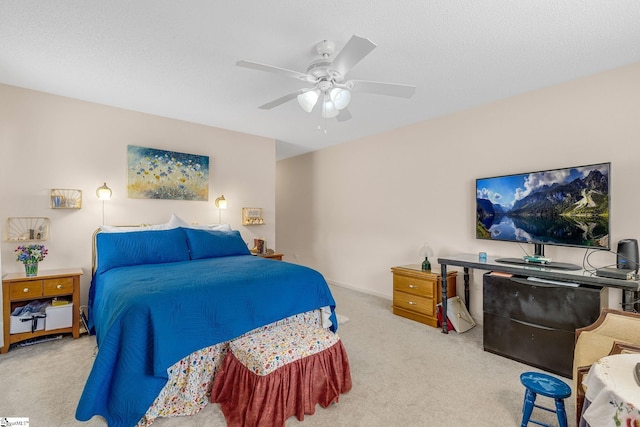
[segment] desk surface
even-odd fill
[[[636,422],[640,421],[640,386],[636,383],[633,373],[633,369],[636,363],[640,363],[640,354],[619,354],[605,357],[593,364],[583,383],[586,389],[586,398],[589,402],[587,409],[583,412],[583,418],[593,427],[637,425],[634,423],[628,421]]]
[[[495,257],[488,256],[486,260],[480,261],[478,254],[461,254],[457,255],[438,258],[438,263],[442,265],[456,266],[491,271],[500,271],[517,275],[528,276],[532,276],[554,280],[559,280],[571,282],[575,281],[579,283],[618,288],[629,291],[636,291],[640,290],[640,283],[635,280],[625,280],[613,279],[596,276],[594,272],[583,270],[567,270],[553,269],[548,267],[535,265],[519,265],[500,262],[497,262]]]

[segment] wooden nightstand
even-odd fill
[[[2,284],[4,335],[4,347],[0,348],[0,353],[7,353],[11,344],[29,339],[52,334],[71,333],[75,339],[79,337],[80,276],[84,273],[78,268],[73,269],[65,269],[42,271],[36,276],[26,277],[24,272],[18,273],[8,273],[3,277]],[[47,330],[40,330],[10,334],[11,313],[16,307],[24,305],[33,300],[45,300],[64,296],[71,297],[72,309],[72,323],[70,327]]]
[[[441,275],[428,271],[423,271],[420,265],[407,265],[390,268],[393,274],[393,313],[428,325],[437,328],[437,305],[442,299]],[[447,276],[447,297],[456,296],[456,272],[449,272]]]
[[[272,254],[257,255],[264,258],[267,258],[279,260],[281,261],[284,255],[281,253],[274,253]]]

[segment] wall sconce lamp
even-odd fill
[[[428,258],[430,256],[434,256],[434,255],[433,251],[426,241],[423,246],[421,248],[419,254],[421,258],[424,258],[424,261],[422,263],[422,270],[425,271],[430,271],[431,269],[431,264]]]
[[[112,190],[107,186],[105,182],[102,186],[97,188],[96,193],[97,197],[102,201],[102,223],[104,226],[105,222],[105,203],[104,205],[105,200],[110,200],[112,195]]]
[[[218,208],[219,212],[219,222],[221,225],[221,212],[223,209],[227,209],[227,201],[224,196],[225,195],[221,195],[221,196],[215,199],[215,206]]]

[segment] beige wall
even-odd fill
[[[49,250],[49,255],[41,265],[41,269],[82,267],[85,273],[82,279],[82,300],[86,301],[90,277],[92,232],[102,223],[102,205],[95,195],[96,188],[106,181],[113,191],[113,198],[105,204],[106,224],[165,223],[173,212],[188,222],[218,223],[218,211],[212,202],[222,193],[228,201],[228,209],[222,212],[222,221],[241,231],[245,241],[253,243],[253,238],[264,237],[270,247],[275,245],[275,140],[79,101],[0,84],[0,221],[3,231],[8,217],[39,216],[51,218],[50,240],[44,243]],[[129,199],[127,194],[126,145],[135,145],[210,156],[209,202]],[[51,188],[81,189],[83,193],[82,210],[49,209],[49,192]],[[22,264],[16,262],[13,252],[17,244],[2,241],[1,273],[23,270]],[[247,227],[241,225],[241,207],[262,207],[266,225]]]
[[[475,240],[475,178],[611,161],[612,208],[611,213],[612,248],[623,238],[640,238],[640,64],[627,67],[504,100],[499,102],[278,162],[277,167],[277,247],[290,260],[316,268],[331,282],[391,299],[391,266],[420,262],[419,249],[426,240],[438,256],[484,251],[494,256],[522,256],[522,250],[516,244]],[[554,259],[581,264],[585,250],[547,246],[546,255]],[[471,312],[477,320],[482,318],[481,271],[476,271],[471,288]],[[598,265],[615,262],[615,255],[601,253],[590,258]],[[611,299],[618,301],[621,293],[614,292]],[[461,276],[458,280],[458,293],[462,295]],[[533,245],[522,245],[531,253]]]
[[[438,255],[484,251],[492,255],[520,256],[518,245],[474,239],[474,184],[477,177],[608,161],[612,162],[612,244],[623,238],[640,238],[640,205],[638,160],[640,135],[640,63],[623,68],[364,139],[275,163],[275,144],[273,140],[187,123],[12,87],[0,85],[0,223],[13,216],[43,216],[51,218],[50,254],[40,268],[51,269],[72,266],[83,267],[82,300],[86,301],[89,280],[91,235],[102,220],[102,204],[94,196],[96,188],[106,180],[115,195],[106,205],[107,224],[162,223],[174,212],[189,222],[212,223],[219,220],[212,201],[221,193],[229,200],[229,210],[222,212],[222,219],[241,231],[247,243],[259,236],[285,254],[285,259],[317,268],[330,282],[391,298],[390,266],[419,262],[418,251],[423,242],[428,240]],[[128,199],[126,195],[126,146],[130,144],[210,156],[210,202],[196,202]],[[77,188],[83,190],[82,210],[50,210],[48,196],[50,188]],[[242,227],[240,220],[242,206],[263,207],[266,226]],[[582,263],[583,249],[547,247],[547,255],[558,260]],[[21,270],[12,253],[16,244],[2,242],[0,274]],[[477,319],[481,310],[480,273],[476,272],[472,286],[472,313]],[[613,263],[615,255],[602,254],[591,258],[596,262]]]

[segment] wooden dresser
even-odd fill
[[[441,275],[430,271],[423,271],[420,265],[414,264],[390,268],[393,274],[393,313],[434,327],[438,327],[436,307],[442,300]],[[448,298],[456,295],[456,272],[449,272],[447,276],[447,294]]]

